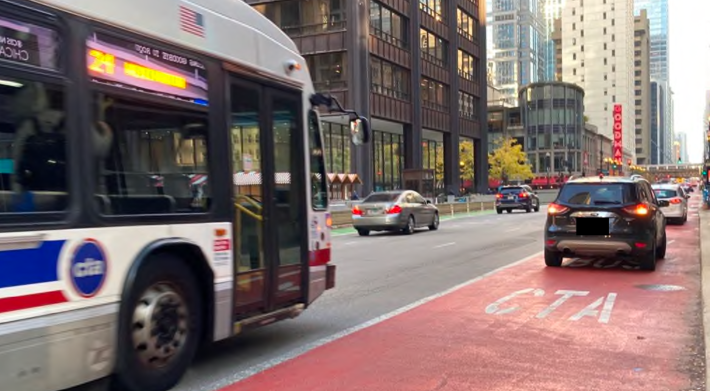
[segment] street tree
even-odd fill
[[[459,180],[473,180],[474,176],[474,146],[472,141],[463,140],[459,144],[459,167],[460,171],[459,176]],[[444,177],[444,157],[443,146],[437,147],[435,171],[437,181],[443,181]]]
[[[527,156],[522,149],[522,145],[518,144],[513,138],[508,137],[506,138],[501,138],[495,141],[495,149],[489,156],[489,178],[500,180],[505,184],[511,179],[524,180],[533,178],[532,168],[527,160]]]

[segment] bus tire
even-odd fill
[[[112,381],[113,389],[123,391],[167,391],[178,383],[190,365],[197,349],[202,335],[202,312],[200,291],[191,271],[181,258],[169,253],[152,254],[147,263],[141,267],[126,301],[122,303],[117,342],[118,350],[116,365]]]

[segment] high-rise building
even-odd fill
[[[707,90],[705,94],[705,107],[703,121],[703,133],[702,142],[704,146],[703,151],[703,160],[706,161],[710,160],[710,90]]]
[[[459,192],[460,187],[485,191],[488,185],[486,114],[486,84],[487,69],[483,47],[486,40],[484,0],[355,1],[343,0],[245,0],[276,24],[292,38],[305,58],[316,89],[334,95],[347,107],[351,107],[371,119],[372,135],[370,147],[351,148],[346,123],[340,124],[331,120],[326,124],[324,137],[328,168],[331,173],[356,173],[363,181],[361,195],[371,191],[404,188],[404,169],[433,169],[436,173],[436,191]],[[473,176],[460,177],[460,162],[473,160]]]
[[[613,111],[615,104],[620,104],[623,110],[622,127],[622,143],[625,156],[633,156],[635,148],[634,49],[634,27],[633,0],[567,0],[562,12],[561,21],[562,81],[579,85],[585,90],[585,113],[590,123],[596,125],[600,134],[612,137]]]
[[[547,55],[550,50],[549,43],[549,36],[545,16],[545,6],[546,0],[528,0],[524,1],[510,0],[489,1],[490,6],[487,16],[490,38],[487,50],[489,60],[495,62],[495,72],[493,76],[493,84],[512,103],[516,103],[519,88],[528,84],[546,80],[549,71],[548,66]]]
[[[646,10],[642,10],[640,15],[634,17],[634,70],[635,132],[635,142],[636,164],[648,164],[650,155],[651,146],[650,111],[650,85],[649,64],[650,58],[649,21],[647,17]]]
[[[689,163],[689,158],[687,140],[687,134],[684,132],[680,132],[676,134],[676,142],[677,144],[674,158],[682,163]]]
[[[647,10],[648,18],[650,22],[651,54],[651,62],[650,66],[651,70],[651,78],[655,80],[669,81],[669,65],[670,61],[669,50],[669,15],[668,0],[634,0],[634,6],[635,14],[639,15],[642,9]]]
[[[650,164],[660,164],[662,160],[661,148],[664,129],[664,124],[662,120],[665,116],[662,112],[663,105],[662,102],[664,95],[663,90],[656,81],[650,81],[650,127],[651,139]]]

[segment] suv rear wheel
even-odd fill
[[[544,251],[545,264],[549,267],[560,267],[562,264],[563,260],[563,256],[561,253],[546,249]]]
[[[657,251],[657,246],[655,240],[650,250],[641,256],[640,261],[640,269],[648,271],[655,271],[656,267]]]
[[[664,234],[661,243],[656,249],[656,250],[655,254],[657,259],[664,259],[666,254],[667,242],[667,238],[665,232]]]

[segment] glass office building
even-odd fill
[[[646,9],[650,25],[650,74],[652,80],[656,80],[669,81],[669,27],[668,0],[634,0],[634,14],[639,15],[641,9]]]

